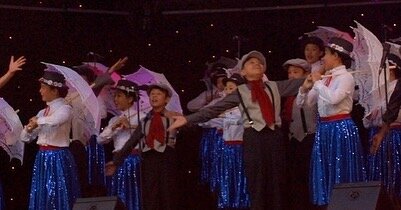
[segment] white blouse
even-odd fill
[[[122,112],[120,116],[116,116],[110,119],[108,126],[102,131],[98,139],[97,140],[99,144],[105,144],[113,140],[114,145],[114,149],[113,152],[119,151],[129,139],[131,135],[135,130],[135,128],[127,129],[115,128],[117,129],[112,130],[112,128],[114,124],[119,118],[123,117],[127,117],[129,121],[131,126],[137,126],[138,124],[138,119],[137,112],[134,107],[134,105],[128,109]],[[141,120],[146,117],[147,113],[142,111],[140,113],[140,120]]]
[[[38,137],[37,144],[42,145],[48,145],[60,147],[68,147],[70,142],[69,136],[70,132],[72,111],[70,106],[66,104],[64,98],[57,98],[52,101],[47,103],[49,110],[47,116],[44,116],[46,109],[42,109],[36,116],[38,117],[37,121],[38,127],[36,128],[30,133],[27,132],[26,126],[21,133],[21,140],[25,142],[29,142]]]
[[[306,105],[310,106],[316,103],[318,104],[318,112],[321,117],[326,117],[339,114],[349,114],[352,110],[353,101],[352,97],[355,89],[355,82],[353,77],[346,69],[344,65],[341,65],[329,71],[329,76],[331,73],[331,77],[327,77],[322,80],[315,82],[313,88],[309,92],[305,93],[299,92],[296,99],[296,102],[298,106]],[[328,86],[324,83],[328,83],[328,80],[331,80]]]

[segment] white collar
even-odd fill
[[[136,114],[137,114],[137,112],[135,108],[135,102],[133,105],[126,110],[125,110],[121,112],[122,114],[123,115],[129,117],[127,116],[132,116]]]
[[[52,107],[57,106],[63,104],[65,104],[64,98],[58,97],[60,98],[57,98],[49,102],[46,102],[47,106]]]
[[[345,67],[345,65],[342,65],[338,66],[328,71],[329,76],[330,74],[333,75],[338,75],[342,74],[346,72],[348,72]]]

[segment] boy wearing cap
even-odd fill
[[[63,75],[57,72],[45,71],[43,77],[39,79],[41,83],[39,91],[43,101],[47,103],[47,108],[42,110],[35,116],[30,119],[28,125],[25,126],[21,134],[21,140],[27,142],[31,141],[38,137],[37,143],[40,147],[36,157],[33,169],[29,206],[29,210],[38,209],[36,210],[47,209],[62,209],[71,210],[76,199],[80,194],[75,161],[68,147],[70,142],[69,136],[71,125],[71,106],[67,105],[64,99],[68,92],[68,88],[65,84],[65,79]]]
[[[391,97],[388,106],[388,111],[386,107],[385,99],[375,98],[372,102],[380,101],[379,107],[374,107],[364,120],[365,124],[370,127],[370,137],[374,136],[370,142],[372,155],[368,155],[367,169],[368,181],[382,181],[383,185],[391,199],[399,207],[401,207],[401,172],[399,166],[401,163],[401,154],[399,153],[401,146],[401,125],[400,98],[399,79],[401,76],[401,58],[394,54],[389,54],[387,58],[389,65],[390,72],[388,93]],[[385,112],[382,117],[382,110],[386,110]],[[379,129],[381,125],[383,129]],[[398,85],[398,90],[395,86]]]
[[[116,106],[121,112],[121,114],[110,119],[109,123],[100,135],[98,139],[98,144],[105,144],[113,140],[114,148],[113,153],[115,154],[121,151],[124,145],[129,139],[132,134],[136,129],[138,125],[138,113],[135,106],[135,102],[137,102],[138,93],[137,84],[129,80],[121,79],[118,82],[115,88],[114,102]],[[129,210],[140,210],[141,205],[140,194],[140,166],[139,145],[135,144],[131,149],[130,153],[127,154],[127,158],[123,159],[116,172],[110,179],[110,181],[107,185],[108,191],[108,195],[117,195]],[[143,119],[147,114],[141,111],[139,118]]]
[[[363,157],[363,152],[359,137],[358,130],[350,115],[352,108],[355,83],[353,76],[347,70],[351,64],[351,59],[350,55],[353,49],[352,43],[340,38],[332,38],[325,50],[325,55],[323,59],[326,75],[322,81],[322,76],[320,72],[315,72],[309,75],[301,88],[296,100],[299,106],[318,105],[319,121],[317,125],[311,160],[310,179],[311,199],[313,204],[320,205],[326,205],[330,202],[330,198],[334,185],[340,183],[359,182],[365,180],[365,171]]]
[[[149,86],[148,91],[149,99],[152,109],[140,123],[129,139],[119,151],[114,154],[113,161],[106,164],[106,175],[110,175],[114,174],[117,168],[124,160],[131,151],[134,146],[138,144],[142,145],[141,185],[143,202],[143,209],[156,209],[175,210],[177,207],[177,178],[176,174],[177,168],[176,154],[174,149],[176,140],[175,137],[176,131],[167,131],[167,128],[173,123],[172,119],[167,117],[169,112],[165,107],[172,96],[172,92],[169,87],[163,84],[156,84]]]
[[[242,116],[242,120],[244,127],[243,142],[245,172],[248,183],[248,188],[250,195],[251,209],[283,209],[284,179],[285,152],[283,136],[279,128],[281,124],[280,111],[281,107],[280,96],[284,97],[296,94],[303,80],[271,81],[263,82],[262,79],[266,69],[266,61],[264,55],[257,51],[252,51],[243,56],[240,62],[241,73],[246,78],[247,82],[238,86],[237,90],[227,96],[212,106],[204,108],[195,113],[188,116],[178,116],[172,117],[176,120],[170,128],[173,129],[180,127],[188,123],[192,124],[206,121],[215,117],[226,110],[239,106]]]
[[[311,106],[297,107],[295,100],[296,96],[290,96],[285,98],[282,115],[283,127],[288,129],[290,141],[289,142],[289,170],[292,183],[290,187],[292,198],[292,209],[298,209],[307,208],[310,203],[308,198],[309,190],[308,184],[309,176],[310,156],[316,127],[317,117],[317,105]],[[311,65],[304,59],[297,58],[288,60],[283,65],[283,69],[287,71],[288,79],[297,79],[304,78],[311,72]]]

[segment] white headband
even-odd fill
[[[49,80],[42,78],[40,78],[39,81],[44,83],[50,86],[53,86],[61,88],[63,85],[63,83],[54,81],[53,80]]]
[[[328,45],[330,46],[329,47],[334,49],[342,53],[346,53],[344,54],[350,55],[350,52],[344,49],[343,47],[333,43]]]
[[[127,87],[129,86],[125,86],[119,85],[121,86],[116,86],[115,88],[128,92],[136,92],[135,87],[133,86]]]

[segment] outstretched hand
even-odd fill
[[[26,60],[24,56],[19,57],[15,62],[14,60],[14,56],[11,56],[9,66],[8,72],[11,73],[15,73],[15,72],[23,69],[20,67],[26,63]]]
[[[184,126],[188,122],[186,118],[183,116],[172,116],[171,119],[172,117],[174,121],[167,130],[167,131],[171,132],[180,127]]]
[[[124,58],[121,59],[121,58],[114,64],[113,65],[108,71],[108,73],[113,73],[111,72],[117,71],[124,67],[128,59],[128,57],[124,57]]]

